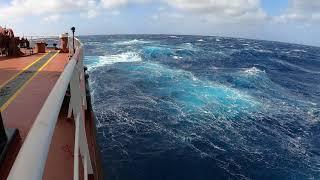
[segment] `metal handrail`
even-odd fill
[[[82,64],[83,58],[83,46],[77,38],[77,50],[76,52],[67,65],[49,95],[40,112],[37,117],[24,142],[16,159],[8,177],[9,180],[38,180],[42,179],[47,159],[50,146],[60,110],[69,84],[74,84],[73,79],[80,79],[79,76],[84,76]],[[83,131],[78,138],[80,145],[80,151],[82,155],[87,162],[83,163],[85,167],[89,162],[89,167],[84,172],[92,174],[92,168],[90,158],[86,159],[89,155],[87,141],[85,134],[85,130],[81,129],[77,129],[76,132]],[[84,128],[83,120],[83,107],[77,108],[73,105],[72,109],[75,115],[75,120],[80,123],[80,127]],[[77,85],[79,93],[78,98],[85,98],[85,96],[80,89],[80,84]],[[81,103],[84,100],[79,99]],[[70,97],[74,96],[72,93]],[[75,82],[79,84],[79,81]]]

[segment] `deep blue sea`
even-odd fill
[[[101,150],[105,179],[110,180],[213,180],[217,179],[292,180],[320,180],[320,48],[300,45],[254,40],[217,37],[156,35],[116,35],[112,36],[84,36],[80,38],[85,45],[85,63],[89,69],[93,108],[96,116],[98,135],[98,143]]]

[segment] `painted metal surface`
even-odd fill
[[[73,70],[76,64],[76,60],[72,59],[68,64],[65,70],[60,77],[47,99],[43,107],[37,117],[22,147],[10,172],[8,179],[16,180],[20,179],[31,180],[42,179],[43,172],[48,154],[49,149],[53,133],[55,126],[60,110],[66,90],[71,78]]]
[[[10,172],[8,179],[17,180],[23,179],[28,180],[42,179],[47,158],[52,138],[62,103],[69,83],[71,88],[72,109],[74,113],[74,117],[77,117],[78,121],[78,127],[76,135],[78,139],[75,143],[79,142],[79,147],[84,167],[87,168],[83,171],[86,173],[85,178],[89,174],[93,173],[88,147],[84,124],[84,108],[82,104],[86,96],[81,93],[86,92],[80,90],[82,81],[79,80],[84,79],[83,68],[82,64],[83,56],[83,49],[78,39],[76,44],[79,47],[73,57],[66,66],[64,71],[59,78],[38,115],[26,139]]]
[[[38,74],[38,72],[58,54],[58,51],[51,51],[40,58],[33,63],[26,69],[24,70],[20,73],[15,76],[3,85],[0,88],[0,111],[3,111],[7,107],[17,94],[22,90],[24,86]]]

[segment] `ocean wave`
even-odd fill
[[[151,42],[137,39],[133,39],[133,40],[120,41],[112,43],[115,45],[128,45],[143,44],[149,43]]]
[[[314,107],[312,107],[308,110],[307,114],[308,114],[310,118],[312,123],[315,124],[319,123],[320,121],[320,107],[318,108],[317,109],[315,105]]]
[[[87,56],[86,58],[87,60],[85,61],[90,61],[90,64],[87,64],[89,69],[90,70],[94,68],[100,67],[102,66],[109,65],[117,63],[128,62],[139,62],[143,60],[137,52],[125,52],[123,53],[113,55],[97,56],[96,57],[92,56]]]
[[[320,74],[320,72],[318,71],[311,70],[295,64],[289,62],[284,60],[272,58],[271,61],[278,63],[286,67],[288,67],[292,68],[296,70],[302,71],[307,73],[316,74]]]
[[[286,53],[299,52],[306,53],[308,51],[304,50],[298,49],[294,49],[289,51]]]
[[[182,50],[195,51],[199,51],[200,49],[195,45],[191,43],[185,43],[181,44],[179,47],[178,45],[178,50]]]
[[[265,71],[263,70],[261,70],[255,67],[253,67],[245,69],[241,72],[243,73],[250,76],[256,76],[263,73],[264,75]]]
[[[183,57],[179,56],[173,56],[172,55],[173,59],[180,60],[178,59],[183,59]]]
[[[273,52],[271,50],[265,49],[258,47],[251,47],[251,45],[249,44],[242,44],[246,47],[243,48],[243,50],[251,52],[265,53],[272,54]]]
[[[238,127],[231,124],[234,122],[241,121],[244,116],[248,116],[259,109],[260,103],[248,94],[226,86],[204,79],[198,78],[191,72],[179,69],[171,68],[161,64],[149,62],[145,62],[137,64],[119,66],[109,72],[103,71],[99,71],[99,79],[107,80],[108,84],[108,89],[103,83],[95,84],[95,92],[94,96],[104,98],[104,95],[114,94],[108,97],[108,102],[97,99],[93,102],[98,121],[97,125],[100,129],[110,129],[109,136],[113,137],[113,142],[109,143],[107,148],[113,149],[114,146],[121,146],[122,151],[127,151],[133,153],[126,145],[132,137],[138,138],[140,143],[149,141],[149,136],[144,136],[144,134],[163,137],[156,143],[151,143],[148,147],[141,146],[133,152],[142,156],[146,154],[152,155],[178,149],[182,146],[192,149],[192,156],[206,157],[215,158],[215,153],[220,152],[228,153],[229,149],[225,145],[218,142],[214,142],[208,137],[203,136],[203,133],[208,134],[215,133],[219,134],[219,138],[228,138],[232,139],[224,126],[228,126],[228,129]],[[121,73],[125,74],[126,83],[117,79],[124,77],[115,69],[121,67]],[[129,89],[139,89],[134,93]],[[231,133],[239,133],[237,129]],[[241,136],[242,135],[238,135],[238,143]],[[123,97],[125,93],[126,98]]]
[[[264,53],[271,53],[269,54],[274,53],[272,51],[264,49],[258,49],[254,48],[253,50],[257,52]]]
[[[197,43],[199,36],[189,36],[172,37],[166,36],[133,36],[129,39],[157,40],[157,43],[143,44],[133,44],[129,46],[115,46],[111,42],[122,42],[127,36],[110,39],[100,47],[102,53],[97,55],[87,50],[85,60],[88,67],[105,66],[89,72],[93,106],[97,120],[98,142],[101,147],[102,155],[108,179],[169,179],[173,177],[177,179],[262,179],[266,177],[273,179],[284,179],[292,177],[299,179],[320,179],[319,160],[318,126],[320,122],[319,95],[317,74],[303,73],[303,78],[288,82],[290,75],[300,75],[302,70],[317,71],[317,65],[314,60],[319,59],[319,48],[253,40],[216,37],[205,37],[206,43]],[[310,89],[299,89],[299,83],[304,83],[305,78],[310,85]],[[294,49],[300,49],[309,53],[297,53]],[[159,169],[164,176],[153,174]],[[130,62],[143,61],[138,63],[119,63],[117,62]],[[272,50],[267,53],[259,50]],[[291,50],[293,55],[285,54]],[[219,43],[215,39],[222,39]]]
[[[160,64],[149,62],[151,63],[145,63],[141,66],[134,67],[137,69],[130,68],[130,71],[138,72],[139,77],[143,71],[150,80],[161,84],[152,85],[160,88],[153,88],[152,93],[170,96],[178,102],[183,103],[180,105],[188,111],[198,110],[203,108],[218,114],[224,112],[228,112],[228,117],[235,116],[240,113],[244,113],[248,111],[254,111],[255,107],[258,107],[259,102],[253,98],[246,94],[231,88],[209,81],[199,79],[190,72],[178,69],[172,69]]]
[[[274,84],[272,84],[272,82],[269,78],[267,74],[264,70],[260,70],[260,69],[256,67],[252,67],[250,68],[244,68],[239,71],[235,73],[232,73],[233,75],[235,85],[240,88],[244,88],[255,89],[266,90],[275,89]]]
[[[169,57],[175,60],[179,60],[185,58],[189,58],[193,56],[193,52],[197,50],[191,43],[187,43],[182,45],[177,48],[172,48],[168,46],[149,46],[143,47],[142,51],[141,52],[144,58],[147,59],[151,59],[155,61],[162,61],[160,60],[166,61]]]
[[[156,46],[146,46],[148,47],[144,47],[142,51],[144,56],[146,56],[148,58],[159,58],[165,56],[169,56],[174,55],[174,54],[173,50],[168,47]]]

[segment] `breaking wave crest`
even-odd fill
[[[126,52],[122,53],[113,55],[99,56],[93,57],[95,56],[87,57],[86,57],[85,61],[90,61],[90,62],[86,64],[88,65],[89,69],[100,67],[117,63],[130,62],[138,62],[142,61],[142,60],[139,54],[135,52]]]
[[[255,67],[253,67],[251,68],[246,69],[242,72],[245,73],[247,75],[251,76],[255,76],[261,74],[261,73],[265,73],[265,71],[263,71]]]
[[[150,43],[147,41],[135,39],[132,40],[122,41],[115,42],[112,44],[117,45],[123,45],[127,46],[128,45],[143,44]]]

